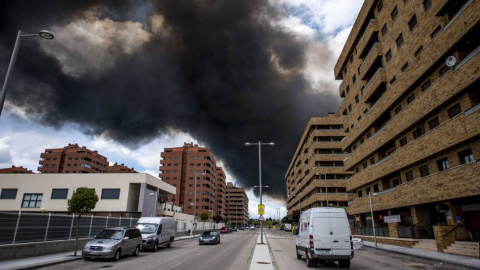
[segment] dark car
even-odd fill
[[[245,230],[245,228],[243,227],[238,228],[241,230]]]
[[[232,228],[230,227],[227,228],[229,234],[230,233],[232,232]]]
[[[220,242],[220,236],[217,232],[213,231],[206,231],[200,236],[199,241],[199,245],[208,244],[219,244]]]
[[[237,227],[233,227],[232,230],[233,231],[235,232],[238,231]]]
[[[285,226],[283,224],[280,226],[280,230],[284,230]]]

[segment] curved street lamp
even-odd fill
[[[2,112],[6,95],[6,88],[10,77],[14,67],[20,44],[21,38],[26,37],[40,37],[44,39],[50,40],[54,39],[54,35],[50,32],[46,30],[42,30],[37,34],[23,34],[22,30],[19,30],[17,36],[10,62],[7,71],[6,77],[3,84],[2,91],[0,95],[0,117]]]

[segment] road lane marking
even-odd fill
[[[178,263],[172,266],[171,269],[172,269],[179,265],[183,263],[184,262],[179,262],[181,263]]]
[[[205,252],[201,252],[197,254],[197,256],[202,254],[203,253]]]

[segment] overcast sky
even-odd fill
[[[263,185],[270,185],[265,191],[266,217],[274,217],[276,209],[281,209],[281,216],[285,215],[286,186],[284,176],[309,118],[326,115],[337,110],[341,100],[338,94],[339,82],[334,80],[333,68],[363,2],[359,0],[253,0],[231,1],[226,0],[194,1],[32,1],[0,1],[0,81],[2,85],[18,29],[30,34],[46,28],[55,34],[55,39],[50,41],[37,38],[23,38],[13,75],[9,83],[7,98],[0,120],[0,167],[22,166],[36,172],[41,153],[47,148],[61,148],[70,143],[77,143],[108,157],[109,162],[122,163],[139,171],[158,176],[160,155],[165,147],[180,147],[185,142],[193,142],[211,149],[217,160],[227,173],[227,179],[248,190],[251,217],[257,217],[258,191],[252,187],[258,184],[258,147],[244,147],[245,142],[276,142],[276,147],[262,147]]]

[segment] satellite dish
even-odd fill
[[[436,206],[436,210],[441,213],[445,213],[449,211],[449,209],[448,205],[444,204],[446,203],[440,202],[442,203],[438,203]]]
[[[449,56],[446,61],[446,66],[451,67],[453,67],[454,66],[456,62],[456,58],[453,56]]]

